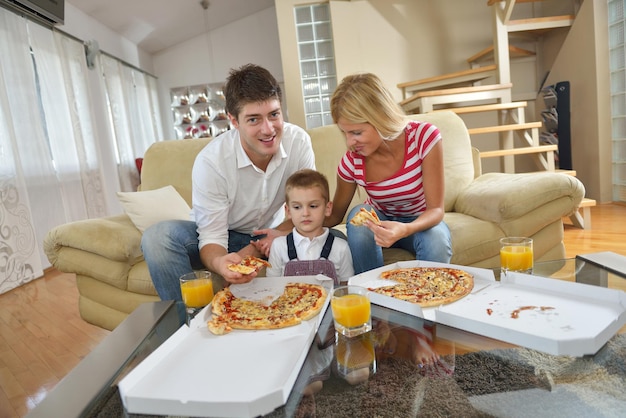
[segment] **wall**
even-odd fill
[[[158,78],[162,114],[165,135],[173,138],[173,122],[170,106],[170,88],[207,83],[223,82],[227,78],[229,70],[248,63],[255,63],[268,69],[280,83],[284,80],[280,55],[276,12],[275,8],[269,8],[253,15],[162,51],[153,56],[154,73]]]
[[[78,9],[66,1],[65,6],[65,24],[58,26],[59,29],[83,41],[94,40],[98,42],[100,49],[132,65],[151,73],[153,69],[151,55],[142,50],[135,44]]]
[[[491,44],[491,13],[484,0],[394,0],[370,0],[366,1],[329,1],[331,13],[338,80],[351,73],[364,71],[373,72],[380,76],[398,100],[402,99],[400,90],[395,87],[398,83],[437,75],[468,68],[466,59]],[[288,103],[293,122],[305,126],[301,93],[296,35],[293,16],[293,6],[312,3],[305,0],[276,0],[280,44]]]
[[[612,163],[611,116],[608,39],[608,19],[607,2],[603,0],[587,0],[582,3],[581,8],[565,42],[556,57],[547,81],[548,85],[563,81],[570,81],[570,102],[572,142],[572,163],[578,177],[586,187],[587,196],[601,202],[608,202],[612,200],[612,180],[611,175]]]

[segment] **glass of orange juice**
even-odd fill
[[[506,237],[500,239],[501,247],[500,252],[501,268],[504,273],[511,271],[531,274],[533,270],[533,241],[531,238],[523,237]]]
[[[331,307],[334,320],[335,330],[339,333],[348,337],[352,337],[360,335],[371,330],[371,307],[367,289],[359,286],[353,286],[349,285],[339,287],[334,289],[331,300]]]
[[[214,294],[213,284],[211,272],[203,270],[185,274],[179,278],[183,303],[185,304],[187,313],[187,325],[189,325],[190,320],[201,310],[205,307],[212,301]]]

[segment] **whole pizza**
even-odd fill
[[[282,294],[268,305],[258,301],[254,301],[235,297],[228,287],[216,293],[212,301],[212,318],[207,324],[210,331],[217,335],[226,334],[233,329],[260,330],[282,328],[297,325],[318,315],[324,306],[327,296],[327,290],[321,285],[306,283],[287,283]]]
[[[396,282],[390,285],[369,289],[370,291],[406,301],[418,304],[422,307],[432,307],[454,302],[464,297],[472,291],[474,284],[473,275],[463,270],[443,267],[415,267],[411,268],[401,268],[384,271],[379,278]]]

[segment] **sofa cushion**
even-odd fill
[[[202,138],[198,139],[168,140],[154,143],[145,152],[142,166],[140,191],[159,189],[168,185],[172,185],[191,207],[191,175],[194,161],[198,153],[210,142],[210,138]]]
[[[117,192],[118,198],[128,216],[139,231],[144,232],[145,229],[154,224],[166,220],[191,220],[190,215],[191,209],[187,203],[180,195],[173,186],[169,185],[158,189],[135,192]]]

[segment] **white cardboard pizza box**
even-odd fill
[[[442,306],[435,311],[436,322],[525,347],[556,355],[582,356],[596,353],[626,322],[626,293],[622,291],[584,284],[515,273],[509,273],[506,277],[479,292],[474,292],[463,299],[451,304]]]
[[[236,417],[253,417],[266,414],[285,404],[329,303],[329,296],[323,309],[318,316],[297,326],[274,330],[251,331],[243,330],[234,330],[229,334],[217,336],[208,331],[206,323],[210,317],[210,306],[199,313],[189,327],[183,326],[125,377],[118,384],[122,400],[128,413],[168,415]],[[333,286],[332,279],[319,275],[311,276],[268,278],[259,278],[244,287],[246,295],[274,293],[289,281],[322,284],[330,293]]]
[[[378,279],[380,273],[395,268],[436,266],[462,269],[474,275],[475,285],[471,293],[456,302],[438,307],[421,309],[418,305],[371,292],[369,297],[373,303],[439,323],[484,336],[551,354],[579,356],[596,353],[626,322],[626,292],[596,286],[516,273],[512,273],[496,282],[492,270],[447,264],[418,261],[409,261],[386,266],[352,277],[348,283],[371,288],[388,285],[389,281]],[[517,312],[517,318],[510,317]]]
[[[471,273],[474,277],[474,288],[471,293],[478,292],[495,282],[495,277],[493,271],[488,269],[433,262],[416,260],[399,262],[368,271],[352,277],[349,279],[348,284],[360,286],[368,288],[375,288],[390,285],[390,281],[378,278],[382,272],[398,268],[427,267],[440,267],[460,269]],[[433,321],[435,320],[435,313],[437,308],[433,307],[429,308],[422,308],[417,304],[392,298],[387,296],[371,292],[370,299],[372,303],[422,318]]]

